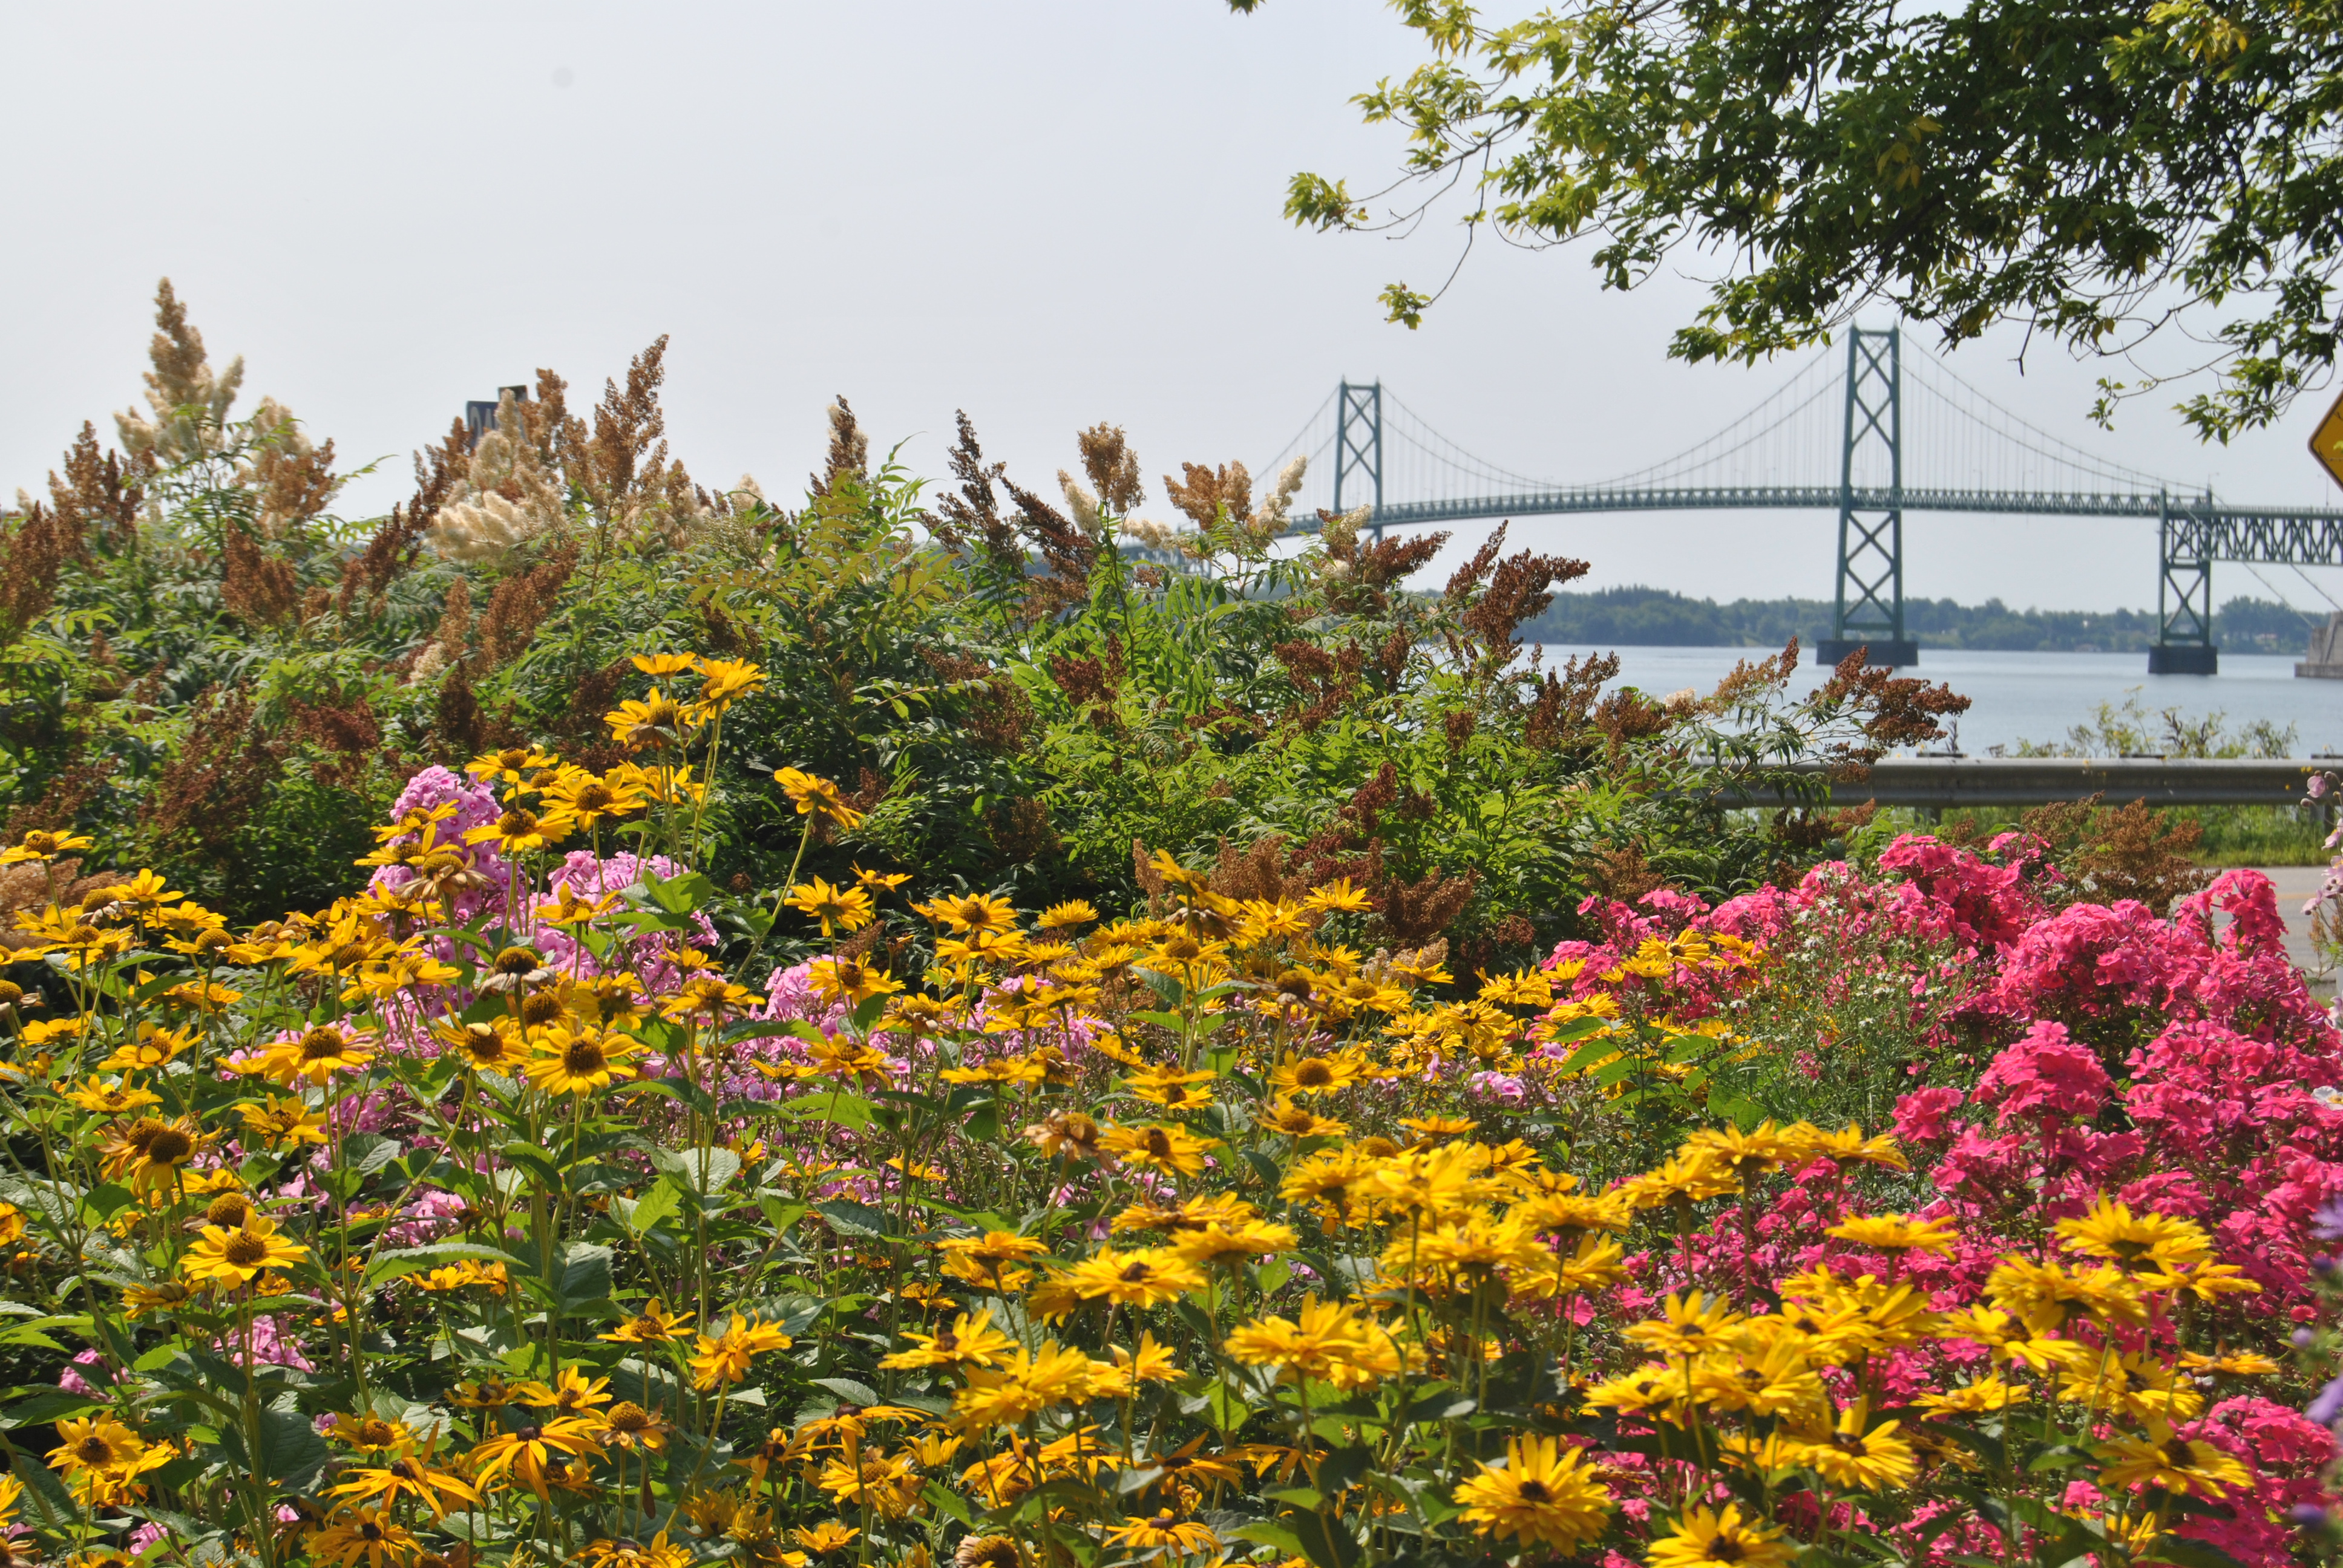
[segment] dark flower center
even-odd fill
[[[607,1058],[599,1044],[590,1040],[581,1039],[573,1041],[566,1048],[562,1060],[564,1070],[573,1076],[583,1077],[599,1073],[607,1065]]]
[[[299,1043],[300,1055],[304,1061],[331,1060],[340,1058],[347,1050],[347,1041],[339,1032],[329,1029],[320,1028],[312,1030],[304,1034]]]
[[[158,1164],[176,1165],[190,1157],[194,1151],[194,1141],[188,1134],[175,1128],[164,1127],[156,1131],[148,1141],[146,1150],[146,1159]]]
[[[239,1268],[248,1268],[260,1265],[268,1256],[268,1246],[265,1239],[251,1232],[240,1230],[226,1240],[222,1248],[222,1256],[229,1263]]]

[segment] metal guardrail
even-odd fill
[[[2026,807],[2103,796],[2111,806],[2143,800],[2152,806],[2246,805],[2298,805],[2308,798],[2305,789],[2312,773],[2327,764],[2299,759],[2218,759],[1906,757],[1885,759],[1874,765],[1867,781],[1833,786],[1833,799],[1843,806],[1875,800],[1879,806],[1949,809]],[[1753,791],[1744,802],[1752,805],[1783,803],[1769,792]],[[1819,767],[1801,767],[1800,771],[1823,772]]]

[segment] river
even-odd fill
[[[1897,672],[1942,682],[1972,699],[1972,709],[1958,720],[1958,749],[1971,755],[1988,755],[1993,748],[2063,741],[2071,727],[2094,721],[2099,704],[2137,702],[2154,726],[2156,715],[2173,708],[2190,721],[2219,713],[2231,732],[2256,719],[2296,729],[2293,755],[2343,754],[2343,680],[2298,678],[2292,674],[2296,657],[2222,653],[2218,676],[2149,676],[2144,652],[2118,654],[1990,652],[1923,648],[1919,666]],[[1617,682],[1658,696],[1690,687],[1705,693],[1739,660],[1759,657],[1766,650],[1744,648],[1630,647],[1615,648],[1623,667]],[[1828,672],[1808,662],[1795,681],[1795,691],[1810,691]],[[1599,650],[1548,645],[1544,656],[1549,664]]]

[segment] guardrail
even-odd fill
[[[1834,785],[1833,799],[1843,806],[1871,800],[1883,807],[1953,809],[2027,807],[2103,795],[2110,805],[2143,800],[2152,806],[2246,805],[2298,805],[2307,799],[2308,780],[2321,767],[2343,768],[2343,760],[2116,759],[1900,757],[1880,760],[1864,783]],[[1783,803],[1769,792],[1752,791],[1744,803],[1756,805]]]

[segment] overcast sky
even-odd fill
[[[1242,18],[1217,0],[673,5],[136,5],[85,3],[0,8],[0,51],[13,65],[0,196],[14,218],[0,353],[0,494],[38,484],[80,422],[136,401],[156,278],[171,276],[216,357],[245,355],[249,395],[275,394],[348,459],[387,458],[385,476],[354,487],[348,508],[378,511],[405,492],[407,457],[470,398],[551,366],[588,396],[657,334],[671,334],[667,405],[674,450],[706,484],[753,472],[777,498],[802,485],[822,446],[822,404],[843,392],[880,446],[900,439],[916,467],[940,473],[955,407],[970,411],[991,452],[1037,488],[1072,459],[1072,431],[1101,418],[1124,424],[1152,477],[1186,460],[1260,462],[1284,444],[1342,377],[1378,378],[1447,437],[1503,467],[1592,480],[1669,455],[1738,417],[1800,367],[1685,368],[1663,355],[1701,291],[1678,275],[1627,297],[1600,291],[1580,249],[1531,256],[1485,246],[1419,332],[1385,325],[1373,295],[1385,281],[1435,282],[1453,260],[1457,231],[1443,221],[1406,240],[1298,234],[1279,215],[1287,176],[1305,166],[1370,187],[1396,162],[1396,136],[1360,126],[1347,95],[1414,63],[1414,41],[1373,0],[1274,0]],[[1822,512],[1777,517],[1657,516],[1523,520],[1513,538],[1591,558],[1596,585],[1641,582],[1707,596],[1829,594],[1833,518]],[[2302,449],[2318,407],[2227,449],[2201,449],[2161,407],[2136,406],[2112,437],[2085,421],[2094,370],[2038,352],[2021,377],[2002,341],[1963,349],[1956,368],[2038,425],[2114,458],[2258,501],[2341,502]],[[2066,608],[2153,603],[2152,525],[1913,518],[1906,591]],[[2297,603],[2324,605],[2298,575],[2262,568]],[[2240,568],[2220,568],[2218,594],[2267,592]]]

